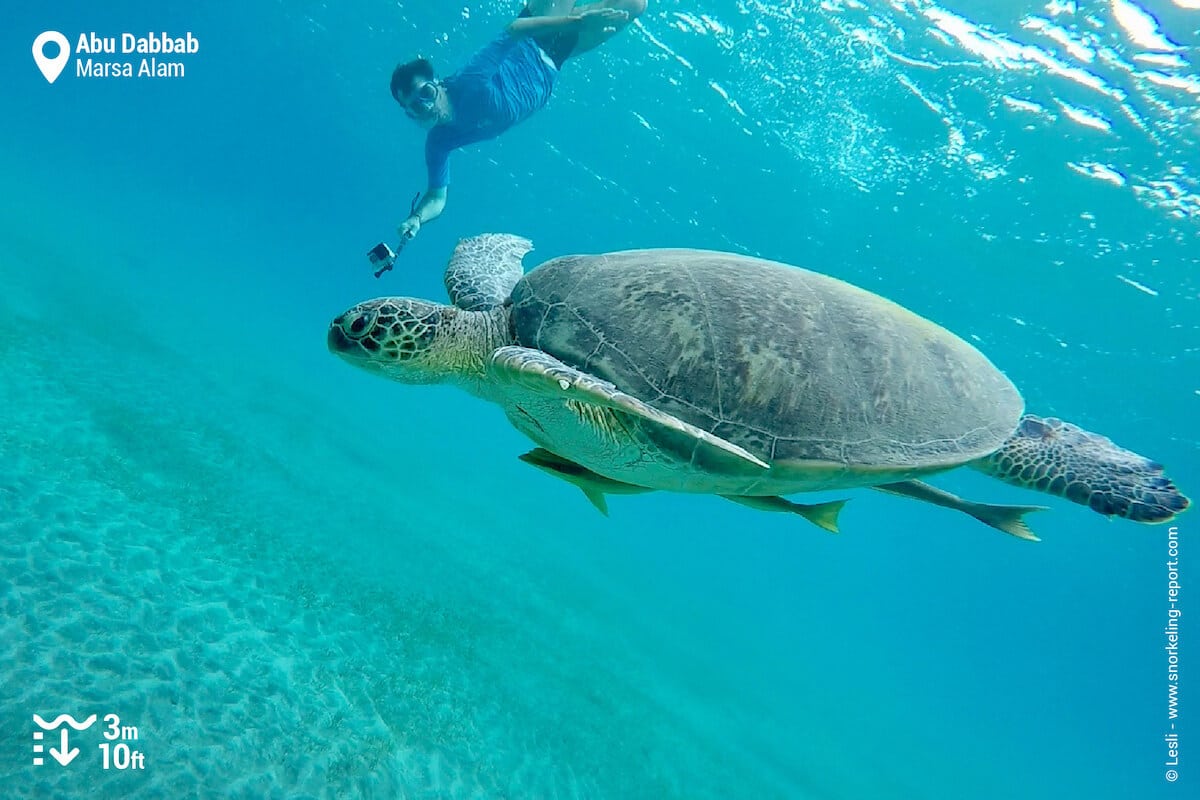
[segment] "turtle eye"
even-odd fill
[[[341,327],[344,333],[349,337],[355,339],[360,339],[366,335],[372,328],[376,317],[376,312],[370,311],[362,312],[346,319],[341,322]]]

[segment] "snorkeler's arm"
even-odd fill
[[[442,186],[436,188],[430,187],[414,209],[413,215],[418,217],[422,224],[431,221],[441,215],[446,203],[448,187]]]
[[[397,228],[400,239],[397,249],[402,249],[410,239],[414,238],[425,223],[437,218],[443,211],[447,195],[447,186],[430,187],[421,199],[414,207],[412,212]]]
[[[445,128],[434,128],[427,137],[425,151],[428,176],[428,189],[418,202],[414,205],[410,214],[397,228],[400,238],[399,246],[403,247],[408,241],[417,235],[423,223],[436,219],[442,212],[446,203],[449,172],[448,160],[453,144],[446,139]]]
[[[512,39],[545,34],[562,33],[580,30],[585,24],[600,23],[607,30],[616,31],[611,26],[623,24],[630,18],[628,12],[614,8],[602,7],[597,4],[590,4],[581,8],[577,8],[565,15],[519,17],[506,27],[506,31]]]
[[[521,17],[516,19],[506,27],[506,31],[513,37],[518,38],[551,33],[566,32],[576,29],[581,23],[581,17],[572,15],[557,15],[553,16]]]

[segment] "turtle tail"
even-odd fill
[[[1188,507],[1190,502],[1164,473],[1162,465],[1116,445],[1109,439],[1057,419],[1025,415],[1013,436],[995,453],[971,464],[982,471],[1011,484],[1063,497],[1107,516],[1119,516],[1141,523],[1159,523],[1169,521]]]

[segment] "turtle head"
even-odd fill
[[[412,298],[383,297],[359,303],[333,320],[326,335],[329,350],[351,364],[391,379],[410,384],[438,383],[446,381],[463,383],[470,389],[483,380],[486,362],[494,350],[509,343],[506,307],[483,311],[471,311]]]
[[[404,383],[430,383],[442,381],[453,368],[453,363],[445,358],[446,345],[444,341],[447,325],[454,317],[456,308],[409,298],[379,298],[358,304],[332,320],[327,335],[327,343],[330,351],[353,365]]]

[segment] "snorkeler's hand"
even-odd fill
[[[397,229],[400,239],[398,248],[402,248],[406,245],[408,241],[415,237],[419,231],[422,223],[420,218],[414,214],[410,216],[399,225]]]
[[[585,8],[572,14],[579,20],[580,27],[593,27],[600,28],[604,34],[615,33],[619,27],[629,20],[629,13],[622,10],[610,8]]]

